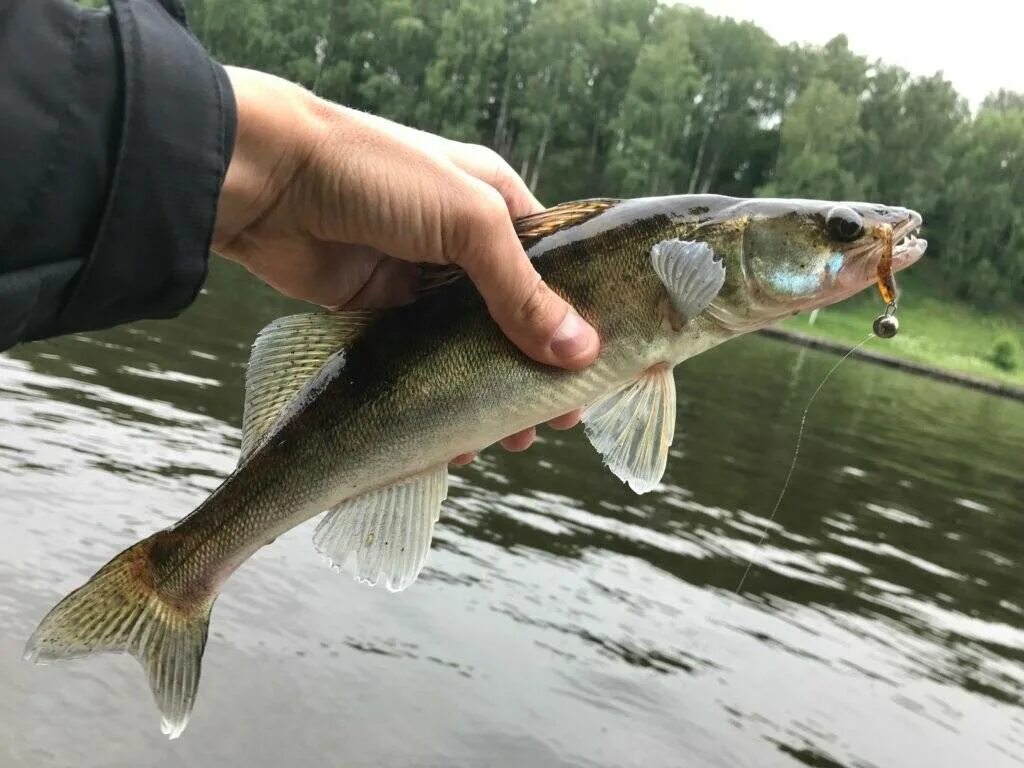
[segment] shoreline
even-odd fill
[[[949,383],[955,384],[1024,402],[1024,388],[949,370],[918,362],[896,357],[865,349],[858,349],[849,356],[895,369]],[[841,355],[850,351],[850,345],[798,332],[771,326],[757,332],[763,336]]]

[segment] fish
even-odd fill
[[[629,199],[597,198],[566,203],[516,221],[518,236],[541,277],[599,331],[603,345],[593,365],[575,372],[542,365],[528,358],[501,333],[472,283],[457,267],[425,268],[419,296],[408,305],[380,311],[310,312],[279,318],[260,331],[253,344],[246,376],[241,453],[237,468],[190,515],[124,550],[48,613],[26,644],[26,658],[42,663],[111,651],[133,654],[146,672],[165,734],[174,739],[184,731],[195,705],[211,611],[223,583],[253,554],[285,531],[323,512],[313,543],[335,568],[348,568],[359,581],[397,591],[410,587],[423,567],[447,491],[450,459],[492,444],[505,436],[584,405],[583,430],[612,473],[637,493],[650,492],[662,479],[676,424],[675,366],[708,349],[792,315],[838,302],[874,283],[884,254],[886,270],[901,271],[921,258],[928,242],[916,236],[922,216],[904,207],[828,201],[680,195]]]

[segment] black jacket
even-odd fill
[[[193,301],[204,278],[217,200],[234,139],[236,117],[234,99],[227,76],[187,31],[181,0],[111,0],[110,10],[86,10],[68,0],[0,0],[0,350],[20,342],[105,327],[137,319],[174,316]]]

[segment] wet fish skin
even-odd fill
[[[40,662],[104,650],[132,652],[148,670],[166,734],[177,736],[184,728],[194,703],[210,611],[221,583],[259,548],[298,523],[349,500],[378,499],[373,510],[350,507],[352,515],[380,516],[374,527],[344,532],[369,557],[385,558],[376,537],[429,544],[431,520],[412,531],[387,505],[408,504],[409,519],[418,520],[424,504],[437,506],[444,493],[437,480],[425,486],[419,479],[442,473],[449,459],[579,406],[630,393],[629,403],[647,403],[662,413],[634,430],[617,461],[629,471],[659,477],[675,417],[671,367],[717,344],[796,312],[833,303],[871,284],[879,256],[874,227],[885,222],[903,239],[920,224],[920,217],[904,208],[811,201],[748,200],[711,196],[676,196],[622,201],[590,201],[562,207],[519,224],[523,240],[541,276],[599,331],[603,350],[592,367],[575,373],[543,366],[524,356],[497,328],[469,280],[457,277],[425,292],[414,304],[358,318],[344,345],[293,398],[268,434],[199,508],[178,523],[126,550],[49,613],[28,643],[28,655]],[[715,263],[692,270],[691,279],[713,276],[725,266],[712,303],[685,317],[686,296],[677,295],[655,268],[651,253],[667,242],[682,254],[712,253]],[[864,221],[863,236],[838,242],[830,229],[837,215]],[[894,256],[894,270],[907,266],[923,253],[923,241],[906,241]],[[631,424],[628,408],[613,400],[608,423]],[[296,337],[294,355],[316,345]],[[268,358],[290,354],[287,344]],[[650,461],[660,451],[662,465]],[[649,487],[648,478],[633,487]]]

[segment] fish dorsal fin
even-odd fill
[[[724,284],[725,274],[724,264],[716,258],[711,246],[703,242],[672,239],[659,242],[653,246],[650,255],[653,268],[667,289],[673,306],[682,316],[685,321],[691,320],[703,311],[717,295]]]
[[[457,265],[423,265],[418,292],[419,296],[441,289],[466,277],[465,271]]]
[[[620,202],[620,200],[611,198],[597,198],[585,200],[563,203],[542,211],[519,218],[514,223],[517,234],[524,249],[528,249],[540,239],[561,229],[582,223]],[[442,288],[465,277],[464,269],[456,265],[423,265],[419,295],[423,295]]]
[[[277,319],[261,330],[254,342],[247,367],[243,421],[242,449],[239,464],[243,463],[261,443],[284,408],[293,398],[317,373],[331,356],[351,343],[363,330],[374,314],[366,311],[336,313],[321,312],[292,315]]]
[[[447,494],[447,466],[443,466],[400,483],[343,502],[328,512],[318,525],[314,534],[314,544],[319,552],[330,560],[332,567],[341,571],[349,560],[353,561],[352,573],[357,580],[373,586],[383,579],[389,591],[400,591],[411,585],[419,575],[428,554],[434,525],[439,518],[441,504]]]
[[[539,212],[522,217],[515,222],[515,229],[526,249],[538,240],[559,230],[582,223],[617,204],[619,200],[611,198],[597,198],[563,203]]]
[[[659,365],[651,369],[634,382],[587,407],[582,416],[587,437],[614,474],[640,495],[657,487],[666,467],[668,450],[674,435],[676,403],[672,369],[666,365]]]

